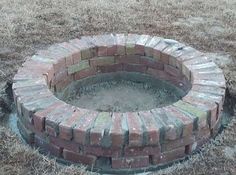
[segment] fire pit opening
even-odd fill
[[[93,170],[112,173],[123,173],[141,171],[145,171],[163,166],[185,157],[198,149],[208,140],[216,135],[219,129],[225,94],[225,80],[221,69],[201,52],[174,40],[154,36],[130,34],[106,34],[108,35],[87,36],[51,46],[46,50],[42,50],[26,61],[15,76],[13,86],[14,100],[17,107],[18,121],[18,127],[22,135],[28,143],[59,158],[59,160],[86,165]]]
[[[151,76],[139,73],[125,72],[117,72],[115,73],[107,73],[94,76],[80,80],[70,83],[66,88],[61,91],[56,93],[57,97],[62,100],[69,104],[83,108],[95,110],[99,111],[112,112],[132,112],[137,111],[150,110],[158,107],[162,107],[173,103],[177,101],[183,97],[186,93],[181,89],[169,83],[162,80],[156,79]]]

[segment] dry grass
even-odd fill
[[[77,36],[112,32],[116,33],[120,32],[142,33],[161,36],[175,39],[190,45],[205,52],[213,52],[223,54],[229,54],[234,61],[236,57],[236,0],[230,0],[130,0],[128,1],[122,0],[15,0],[0,0],[0,7],[0,98],[6,99],[5,91],[2,90],[6,81],[11,81],[12,77],[26,56],[33,54],[37,49],[45,47],[52,43],[66,41]],[[71,172],[76,172],[80,174],[82,168],[70,167],[61,167],[54,161],[42,156],[19,143],[12,134],[4,133],[6,129],[1,129],[6,141],[1,138],[0,151],[0,174],[65,174]],[[202,153],[191,158],[192,160],[181,165],[177,165],[164,171],[160,171],[161,174],[222,174],[220,173],[236,174],[235,169],[236,160],[228,160],[221,150],[227,146],[232,146],[236,144],[235,134],[236,130],[236,121],[219,137],[219,141],[206,147]],[[236,95],[236,70],[235,65],[230,60],[227,65],[221,56],[218,61],[225,72],[228,84],[229,91],[231,95]],[[2,106],[0,102],[0,111]]]

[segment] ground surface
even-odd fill
[[[68,103],[78,107],[96,110],[109,112],[113,111],[118,112],[126,112],[147,110],[168,105],[177,101],[183,97],[185,93],[178,88],[170,84],[163,81],[154,79],[150,76],[138,73],[115,73],[111,74],[106,74],[92,77],[72,83],[66,87],[68,88],[57,94],[59,98]]]
[[[11,100],[7,97],[11,89],[9,85],[14,74],[26,57],[31,55],[38,49],[46,47],[51,43],[66,41],[80,35],[99,34],[110,32],[119,33],[127,32],[136,33],[142,33],[161,36],[178,40],[182,42],[190,45],[204,52],[212,52],[208,54],[224,70],[227,81],[229,95],[234,98],[236,94],[236,68],[235,64],[236,54],[236,0],[131,0],[127,1],[109,0],[33,0],[0,0],[0,118],[9,117],[6,115],[11,109]],[[0,132],[0,174],[87,174],[82,167],[68,166],[70,167],[62,166],[32,150],[23,144],[5,127],[1,127]],[[204,147],[201,153],[193,156],[187,161],[180,165],[178,164],[164,170],[153,173],[156,174],[236,174],[236,159],[235,155],[236,135],[236,120],[233,116],[231,123],[216,139],[213,143]],[[234,106],[234,99],[228,105]]]

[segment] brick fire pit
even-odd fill
[[[83,37],[59,44],[54,45],[45,50],[40,51],[26,61],[15,76],[13,85],[14,99],[19,117],[18,126],[22,135],[28,143],[52,154],[66,161],[79,163],[102,170],[116,172],[142,170],[160,166],[184,157],[198,148],[211,137],[217,133],[220,125],[220,115],[224,101],[226,84],[222,71],[202,53],[190,47],[173,40],[145,35],[127,34],[109,34],[111,35],[89,36]],[[115,112],[107,112],[84,109],[70,105],[58,99],[53,93],[63,89],[71,82],[95,75],[120,71],[144,73],[169,82],[182,89],[188,94],[180,100],[168,106],[145,111],[119,113]]]

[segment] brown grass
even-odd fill
[[[52,43],[66,41],[81,35],[87,35],[113,32],[116,33],[120,32],[142,33],[161,36],[178,40],[192,46],[205,52],[210,52],[219,53],[224,56],[218,57],[217,61],[225,71],[228,85],[228,89],[231,95],[236,95],[236,70],[234,62],[236,55],[236,0],[230,0],[130,0],[128,1],[122,0],[19,0],[0,0],[0,7],[0,99],[7,99],[4,89],[5,83],[11,80],[17,69],[28,55],[32,55],[37,49],[45,47]],[[0,174],[69,174],[73,172],[76,174],[80,174],[84,173],[83,169],[74,166],[70,167],[64,167],[30,149],[17,141],[15,136],[9,133],[6,128],[1,128],[0,149]],[[213,144],[206,146],[201,154],[195,155],[188,161],[183,164],[173,166],[164,171],[160,171],[156,174],[222,174],[220,173],[236,174],[235,166],[236,160],[231,160],[227,158],[222,150],[228,146],[236,145],[236,121],[234,120],[231,126],[226,129]],[[224,55],[229,54],[232,61]],[[2,107],[0,102],[0,112]]]

